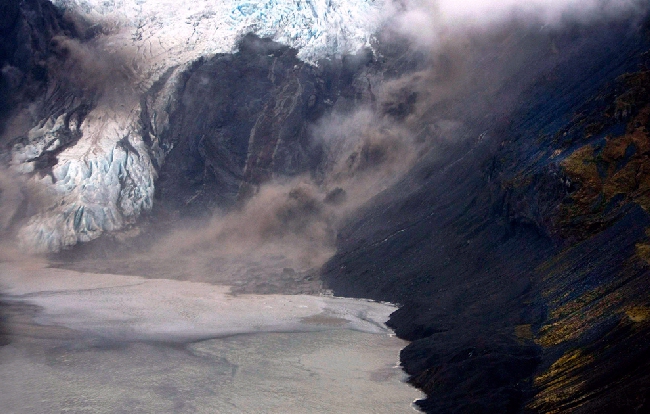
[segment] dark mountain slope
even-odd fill
[[[324,61],[317,67],[305,63],[296,58],[296,50],[250,34],[241,39],[238,53],[221,54],[194,63],[180,92],[178,108],[171,114],[170,129],[163,137],[173,148],[161,170],[157,188],[157,209],[168,212],[180,212],[184,215],[210,215],[217,206],[222,208],[231,206],[235,201],[248,198],[262,184],[277,176],[294,176],[315,171],[321,160],[322,145],[310,141],[308,125],[330,110],[336,101],[347,99],[354,100],[359,88],[353,84],[355,77],[370,61],[370,56],[364,52],[343,61]]]
[[[516,30],[494,42],[477,62],[489,64],[491,57],[522,57],[522,49],[530,52],[503,73],[506,78],[493,91],[483,82],[471,92],[452,97],[423,114],[423,122],[444,114],[465,124],[471,139],[448,145],[416,168],[402,183],[379,197],[340,232],[337,255],[323,268],[323,277],[336,294],[368,297],[402,304],[389,322],[398,335],[413,342],[402,352],[402,362],[413,383],[429,395],[419,406],[429,413],[512,412],[646,412],[648,387],[648,276],[646,228],[650,221],[645,205],[645,172],[648,166],[646,100],[645,53],[649,46],[646,26],[625,21],[588,27],[578,25],[558,31]]]
[[[16,92],[20,91],[29,98],[34,98],[38,91],[38,87],[24,90],[25,85],[35,83],[40,86],[38,81],[43,81],[46,75],[45,60],[49,53],[51,38],[62,32],[67,28],[62,27],[62,20],[50,2],[28,1],[23,2],[4,0],[0,4],[0,12],[3,17],[0,21],[0,66],[2,73],[0,81],[0,119],[4,118],[16,103],[20,101],[22,97],[15,96]]]

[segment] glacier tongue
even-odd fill
[[[135,133],[139,129],[134,120],[124,114],[112,113],[105,108],[97,108],[81,126],[82,138],[75,146],[68,148],[58,156],[58,163],[52,167],[51,175],[47,175],[40,181],[52,191],[57,204],[31,218],[28,224],[21,229],[20,237],[25,244],[34,246],[40,251],[57,251],[65,247],[97,238],[104,231],[115,230],[139,216],[142,211],[152,207],[155,173],[148,149],[139,135]],[[19,163],[26,153],[32,155],[35,150],[23,152],[21,147],[14,149],[14,164],[20,168],[29,170],[29,163]],[[61,122],[57,120],[51,130],[46,130],[42,137],[47,137],[61,129]],[[104,118],[100,123],[92,117],[100,112]],[[132,122],[124,124],[124,119]]]
[[[19,173],[30,174],[37,171],[39,159],[56,159],[50,171],[34,177],[54,196],[51,205],[31,219],[21,230],[20,238],[26,244],[42,251],[53,251],[96,238],[105,231],[118,230],[152,207],[157,165],[163,163],[167,150],[157,140],[158,131],[167,128],[169,109],[175,104],[176,82],[186,68],[200,57],[236,51],[238,41],[245,34],[251,32],[297,49],[299,58],[309,63],[355,51],[369,44],[382,19],[384,0],[193,0],[185,3],[174,0],[51,0],[56,6],[100,27],[102,31],[85,44],[72,45],[81,51],[85,47],[109,63],[83,66],[79,68],[86,78],[109,79],[91,99],[95,101],[89,111],[76,121],[71,107],[42,119],[12,151],[12,167]],[[142,99],[152,101],[146,109],[152,118],[143,122],[150,123],[154,130],[148,131],[146,144],[142,129]],[[121,75],[123,79],[115,85],[108,75],[95,72],[97,68]],[[121,68],[115,68],[111,56],[120,56]],[[152,94],[150,90],[158,80],[164,84]]]
[[[142,114],[143,104],[137,93],[113,94],[103,92],[94,107],[85,115],[81,124],[73,115],[75,108],[69,108],[63,114],[42,120],[29,131],[25,140],[14,145],[11,156],[12,168],[19,173],[28,174],[38,171],[38,159],[56,154],[56,162],[48,172],[34,175],[34,179],[42,185],[50,196],[50,205],[32,217],[19,231],[19,240],[26,246],[41,252],[55,252],[78,243],[93,240],[106,231],[118,230],[135,221],[143,211],[149,210],[153,207],[154,183],[158,173],[155,167],[163,162],[165,153],[156,134],[166,128],[169,110],[173,107],[178,78],[184,69],[180,66],[172,74],[156,96],[148,95],[146,107],[157,118],[149,121],[151,128],[147,132],[147,143],[143,136]]]

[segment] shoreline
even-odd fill
[[[242,295],[227,297],[227,288],[201,283],[130,278],[83,274],[69,276],[68,281],[60,278],[66,271],[44,269],[48,276],[37,278],[38,269],[30,269],[37,282],[16,276],[0,277],[3,290],[14,293],[6,297],[7,309],[12,315],[16,327],[13,345],[4,348],[5,364],[14,364],[38,367],[40,363],[27,355],[33,355],[64,352],[66,360],[74,361],[81,356],[99,352],[97,363],[107,358],[126,372],[131,369],[120,355],[136,355],[140,358],[160,358],[155,355],[170,354],[169,366],[184,366],[177,359],[189,358],[188,367],[195,366],[201,358],[208,358],[213,368],[206,366],[200,370],[216,369],[230,381],[239,381],[226,372],[236,365],[241,375],[252,375],[241,371],[251,357],[246,357],[238,363],[229,354],[240,355],[240,346],[262,347],[266,352],[284,352],[275,357],[261,358],[252,367],[277,364],[276,358],[287,359],[290,378],[300,374],[302,364],[312,364],[322,382],[332,374],[332,380],[351,381],[365,371],[368,380],[354,379],[352,387],[389,387],[399,377],[398,391],[382,391],[384,403],[403,393],[421,394],[415,400],[425,397],[406,382],[406,375],[400,366],[395,364],[396,357],[407,343],[397,337],[382,323],[395,308],[369,300],[298,295]],[[222,310],[219,317],[213,319],[222,325],[217,330],[192,337],[188,326],[179,326],[166,309],[178,309],[182,319],[192,318],[195,332],[207,323],[199,314],[220,314],[206,307],[209,303]],[[238,309],[272,312],[276,308],[291,308],[269,319],[247,318],[238,313]],[[147,314],[150,298],[140,292],[155,291],[159,307],[154,311],[163,315],[163,324],[153,315]],[[48,375],[60,375],[58,369],[49,369],[38,389],[43,390],[48,387]],[[176,308],[175,300],[204,301],[197,307],[186,304]],[[254,387],[283,387],[282,382],[265,385],[259,378]],[[289,413],[298,402],[285,395]],[[391,358],[375,360],[378,353],[390,351]],[[291,379],[287,386],[307,387],[301,382]],[[92,309],[83,305],[86,297],[92,300]],[[290,343],[275,350],[268,342],[279,344]],[[322,405],[315,412],[334,412]],[[85,363],[69,362],[67,370]],[[148,319],[146,323],[134,322],[134,317]],[[357,412],[363,412],[371,406],[357,406]],[[411,398],[402,402],[412,410]],[[119,305],[119,312],[109,306],[112,302]],[[216,302],[232,302],[228,305],[215,306]],[[323,391],[316,387],[312,392],[321,395]],[[223,412],[241,412],[234,408]],[[101,286],[94,289],[93,285],[100,282]],[[364,396],[360,391],[355,400]],[[98,392],[94,386],[88,392]],[[5,264],[0,270],[8,271]],[[266,321],[267,328],[259,324]]]

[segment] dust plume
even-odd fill
[[[642,12],[647,2],[640,0],[533,0],[525,2],[510,0],[487,1],[483,0],[406,0],[389,3],[387,10],[387,28],[391,28],[413,40],[419,46],[428,48],[435,47],[447,39],[465,36],[467,32],[493,29],[513,21],[530,25],[558,27],[569,22],[591,23],[623,14],[631,15]]]
[[[57,36],[51,39],[50,47],[54,54],[49,65],[51,77],[66,82],[75,88],[93,94],[107,94],[113,92],[123,93],[125,90],[134,93],[133,87],[137,82],[137,73],[123,49],[119,53],[109,49],[105,49],[100,42],[89,41],[83,42],[75,38],[63,36]]]
[[[20,243],[17,233],[24,224],[35,214],[51,202],[53,197],[40,182],[29,179],[10,170],[0,169],[0,262],[7,261],[44,261],[45,259],[38,255],[27,246]]]
[[[548,30],[540,34],[539,25],[557,26],[568,20],[585,21],[632,11],[639,3],[631,0],[621,2],[535,1],[524,4],[508,0],[499,2],[410,0],[394,4],[388,23],[394,22],[395,33],[388,31],[385,36],[406,37],[405,55],[424,49],[413,65],[405,58],[407,70],[382,69],[366,75],[373,92],[373,101],[364,100],[350,110],[333,110],[310,127],[310,139],[323,147],[324,156],[317,171],[297,177],[277,176],[257,188],[252,195],[233,209],[216,211],[209,220],[182,220],[159,232],[140,231],[137,226],[115,235],[115,240],[128,246],[139,244],[134,251],[121,251],[117,258],[106,258],[100,251],[86,269],[213,282],[241,286],[253,284],[256,291],[285,291],[307,280],[334,253],[338,229],[358,210],[398,182],[415,166],[432,153],[444,154],[445,145],[461,142],[479,142],[488,131],[482,130],[493,118],[507,115],[517,104],[520,94],[544,69],[543,65],[529,67],[534,57],[544,55],[555,56],[553,34]],[[125,94],[103,89],[105,85],[131,87],[137,83],[137,65],[122,57],[109,55],[103,60],[95,58],[101,44],[61,38],[53,42],[68,65],[80,68],[79,74],[71,73],[70,81],[121,99]],[[85,79],[90,72],[99,74],[93,79]],[[64,64],[62,72],[72,72]],[[469,98],[473,105],[462,105]],[[399,76],[384,75],[392,71]],[[380,60],[381,48],[375,57]]]
[[[361,109],[348,114],[331,114],[312,127],[312,139],[321,142],[327,150],[320,172],[316,177],[308,174],[292,178],[278,178],[261,185],[252,196],[234,210],[218,212],[207,222],[181,223],[165,237],[161,237],[136,260],[138,269],[155,269],[156,274],[175,274],[187,279],[231,284],[262,283],[276,283],[284,278],[290,286],[279,289],[285,291],[302,283],[301,279],[315,272],[334,253],[337,230],[341,224],[362,205],[400,179],[426,150],[427,141],[418,141],[408,128],[396,124],[388,118],[381,118],[367,109]]]

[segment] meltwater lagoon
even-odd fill
[[[407,344],[392,335],[383,323],[394,309],[391,305],[361,300],[302,295],[230,295],[229,288],[202,283],[112,275],[102,275],[33,266],[1,264],[0,283],[5,293],[9,311],[10,344],[0,348],[0,403],[5,413],[128,413],[151,412],[200,413],[335,413],[349,412],[388,413],[412,412],[411,402],[423,395],[404,382],[404,375],[397,363],[399,350]]]

